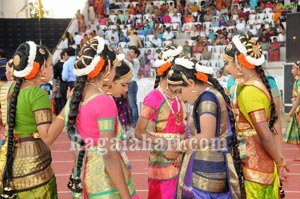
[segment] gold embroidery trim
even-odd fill
[[[192,177],[193,179],[193,186],[198,188],[198,189],[210,192],[219,193],[223,192],[228,191],[227,181],[225,177],[225,179],[216,180],[218,179],[209,179],[198,175],[196,174],[194,172]],[[225,176],[227,175],[224,172]]]
[[[250,137],[257,134],[257,133],[255,129],[247,129],[249,130],[242,131],[238,131],[237,134],[239,137]]]
[[[177,199],[181,199],[182,198],[182,194],[184,182],[185,177],[187,168],[189,163],[189,161],[193,153],[188,151],[187,151],[184,156],[184,159],[183,159],[179,175],[178,184],[177,195]]]
[[[47,123],[51,123],[52,121],[52,113],[50,109],[42,109],[44,110],[40,110],[34,111],[35,121],[36,119],[36,124],[39,125]]]
[[[180,135],[179,134],[165,133],[155,133],[155,137],[164,138],[180,138]]]
[[[114,118],[101,118],[103,119],[99,119],[98,122],[98,127],[101,133],[106,132],[110,132],[114,131],[115,122]]]
[[[201,102],[200,106],[198,106],[197,110],[199,114],[199,115],[204,112],[210,112],[214,114],[215,116],[217,113],[217,104],[211,101],[205,101]]]
[[[249,113],[248,114],[254,126],[254,124],[256,124],[264,122],[267,122],[267,118],[265,112],[265,110],[263,109],[259,109],[261,110],[256,110]]]
[[[244,177],[246,180],[258,183],[265,185],[272,185],[273,183],[274,177],[274,173],[268,173],[255,170],[249,168],[243,167],[243,171]]]
[[[224,161],[224,155],[222,153],[218,152],[214,152],[209,150],[205,151],[201,151],[197,150],[197,154],[196,152],[195,157],[194,159],[196,160],[200,160],[214,162],[220,162]]]
[[[119,80],[126,83],[126,82],[131,80],[133,76],[133,73],[131,69],[129,72],[119,78]]]
[[[48,167],[48,168],[35,174],[20,178],[14,178],[12,181],[12,186],[13,186],[15,190],[20,190],[32,188],[42,184],[45,183],[50,180],[53,175],[53,172],[51,166]]]

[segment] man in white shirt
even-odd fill
[[[78,35],[78,32],[73,33],[75,34],[74,39],[75,44],[77,48],[76,49],[76,54],[77,56],[80,50],[80,45],[83,38],[79,33]]]
[[[245,34],[245,31],[246,27],[245,22],[243,18],[240,18],[238,23],[237,21],[236,27],[239,34]]]
[[[176,13],[174,13],[172,17],[171,15],[171,23],[177,23],[181,24],[181,21],[180,16]]]
[[[128,99],[131,116],[132,123],[133,127],[135,127],[139,116],[137,102],[137,98],[138,86],[137,84],[138,74],[140,67],[140,63],[138,58],[140,54],[140,50],[136,47],[130,47],[129,50],[129,55],[132,59],[133,60],[133,64],[131,67],[133,74],[132,81],[129,83],[128,88]]]
[[[169,40],[170,41],[174,39],[174,35],[169,26],[164,33],[163,35],[163,39],[165,40]]]
[[[247,27],[248,31],[247,29],[247,34],[251,36],[252,37],[257,37],[257,31],[256,27],[252,24],[249,24],[248,29]]]
[[[157,37],[155,34],[153,38],[152,39],[151,41],[150,39],[150,41],[154,47],[161,47],[162,46],[162,42],[161,39],[157,38]]]

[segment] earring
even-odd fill
[[[241,72],[237,72],[237,76],[240,77],[244,76],[243,75],[243,73]]]
[[[193,88],[192,93],[196,93],[196,89],[195,91],[194,86]]]
[[[46,73],[42,73],[42,75],[40,77],[41,80],[45,80],[46,79],[45,74]]]

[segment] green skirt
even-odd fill
[[[57,192],[56,179],[54,175],[46,184],[40,187],[30,190],[22,192],[17,193],[17,199],[57,199],[58,197]]]
[[[286,128],[284,135],[283,141],[290,144],[300,144],[300,136],[299,125],[297,119],[297,115],[298,114],[294,113],[291,118],[291,119]]]

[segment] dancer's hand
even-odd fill
[[[67,98],[68,100],[70,96],[71,97],[73,94],[74,87],[72,90],[70,87],[68,87],[67,92]]]
[[[177,159],[178,152],[172,151],[166,151],[164,152],[164,156],[167,160],[171,161],[175,161],[176,157]]]
[[[290,118],[291,118],[290,114],[287,114],[286,117],[286,122],[290,122]]]
[[[180,153],[179,152],[176,158],[173,162],[173,165],[178,168],[181,166],[182,160],[182,154]]]
[[[286,164],[285,165],[285,160],[282,165],[277,165],[277,166],[278,173],[280,180],[284,182],[287,181],[287,175],[290,171]]]

